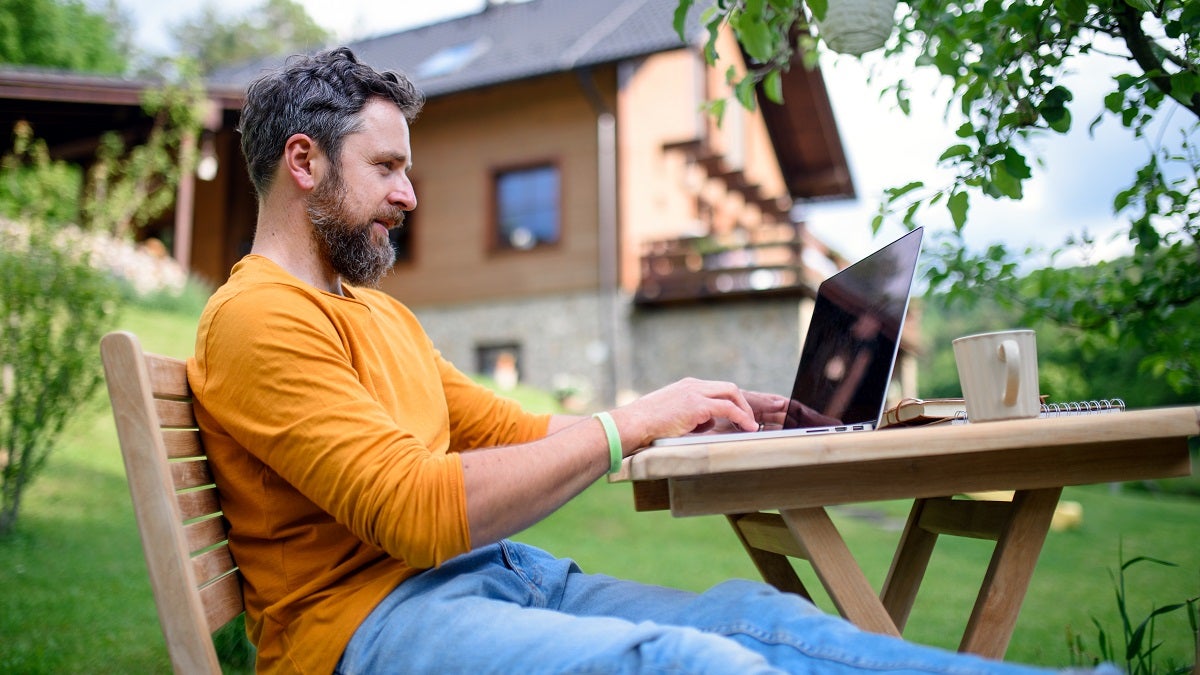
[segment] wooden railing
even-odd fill
[[[791,294],[813,296],[816,287],[830,270],[812,270],[804,261],[805,248],[813,244],[799,230],[788,237],[740,244],[719,244],[713,237],[694,237],[646,242],[640,259],[641,277],[635,300],[638,304],[651,305],[712,299]],[[812,252],[828,260],[832,269],[843,267],[845,263],[822,247],[813,247]]]

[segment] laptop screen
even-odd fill
[[[819,287],[794,386],[785,428],[801,428],[841,424],[878,423],[884,408],[910,296],[923,234],[923,228],[918,228],[825,280]]]

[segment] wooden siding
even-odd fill
[[[432,100],[412,127],[413,179],[421,187],[414,216],[414,263],[398,268],[384,280],[383,289],[413,306],[432,305],[560,293],[597,288],[599,281],[598,261],[597,114],[574,75],[555,76]],[[500,251],[493,248],[493,174],[504,167],[551,162],[561,169],[562,230],[559,244],[528,251]],[[599,74],[611,93],[612,74]]]

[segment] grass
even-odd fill
[[[154,673],[171,671],[153,605],[106,397],[82,405],[77,420],[30,491],[15,534],[0,542],[0,673]],[[1081,502],[1085,515],[1080,529],[1049,534],[1006,658],[1056,667],[1069,664],[1068,629],[1082,636],[1085,646],[1096,643],[1095,617],[1112,637],[1121,633],[1112,579],[1121,557],[1147,556],[1177,563],[1178,567],[1137,565],[1126,572],[1131,616],[1145,616],[1154,607],[1182,601],[1200,593],[1200,501],[1183,497],[1094,486],[1066,489],[1063,499]],[[574,558],[587,570],[698,591],[732,577],[757,578],[757,574],[723,519],[711,517],[677,519],[664,512],[635,513],[629,487],[599,482],[559,512],[516,538]],[[946,537],[939,544],[905,636],[916,641],[954,648],[990,554],[987,543]],[[903,502],[889,502],[835,510],[833,516],[873,584],[880,586],[908,508]],[[166,311],[128,310],[120,327],[137,332],[147,350],[183,357],[193,349],[194,321]],[[1157,655],[1159,663],[1192,663],[1195,647],[1184,615],[1161,616],[1155,635],[1164,642]],[[801,575],[811,591],[821,588],[809,570],[800,564]],[[535,406],[549,405],[545,397],[532,400]],[[827,599],[818,596],[817,602],[830,609]],[[512,392],[523,400],[530,392]]]

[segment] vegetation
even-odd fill
[[[148,93],[146,109],[156,120],[147,143],[127,150],[115,132],[104,135],[97,159],[85,177],[79,168],[51,158],[45,143],[34,137],[32,128],[22,121],[14,131],[14,150],[0,160],[0,215],[13,219],[0,230],[0,368],[4,374],[0,395],[0,536],[12,531],[26,486],[38,475],[77,402],[87,398],[99,383],[100,371],[94,345],[111,324],[119,286],[109,275],[93,266],[82,231],[67,225],[81,224],[83,232],[96,229],[121,238],[132,236],[133,228],[151,221],[174,203],[174,187],[189,164],[180,149],[198,127],[199,88],[166,88]]]
[[[44,468],[50,453],[81,400],[87,400],[101,383],[96,343],[112,324],[116,294],[115,283],[90,265],[87,255],[61,243],[46,224],[35,221],[21,230],[11,225],[0,229],[0,426],[0,538],[12,532],[27,488]]]
[[[1106,121],[1118,123],[1148,147],[1141,165],[1131,165],[1129,186],[1112,197],[1113,211],[1128,216],[1133,255],[1104,265],[1092,276],[1043,274],[1037,303],[1025,307],[1028,314],[1051,319],[1073,334],[1114,351],[1144,353],[1141,371],[1179,392],[1200,393],[1200,352],[1191,334],[1200,300],[1200,280],[1194,272],[1200,262],[1200,156],[1194,140],[1200,108],[1200,4],[1189,0],[906,0],[898,13],[895,32],[882,51],[892,71],[902,74],[879,86],[907,114],[911,93],[907,79],[918,70],[933,70],[948,89],[947,120],[957,128],[958,141],[942,153],[939,163],[954,173],[950,185],[930,186],[914,182],[888,190],[872,227],[878,229],[886,218],[914,226],[929,206],[945,206],[959,235],[936,252],[940,262],[928,280],[937,289],[963,289],[978,297],[997,290],[996,301],[1011,306],[1019,296],[1018,261],[1028,253],[997,245],[984,252],[968,252],[961,237],[974,197],[1019,200],[1034,169],[1038,138],[1069,132],[1074,123],[1068,77],[1083,57],[1111,56],[1120,72],[1111,80],[1102,111],[1091,120],[1089,128]],[[822,42],[816,26],[834,0],[722,0],[701,16],[710,36],[705,53],[715,63],[715,34],[728,24],[751,59],[748,71],[726,73],[739,102],[753,108],[757,89],[771,100],[781,101],[779,75],[800,55],[807,67],[815,63]],[[1152,133],[1155,119],[1176,113],[1188,118],[1178,139]],[[684,19],[694,0],[680,0],[674,23],[682,35]],[[1086,232],[1063,246],[1090,245]]]
[[[1074,664],[1095,665],[1101,662],[1119,663],[1128,675],[1154,675],[1158,673],[1170,673],[1174,675],[1186,675],[1192,668],[1184,664],[1177,664],[1164,668],[1157,654],[1163,643],[1158,642],[1156,630],[1160,617],[1177,612],[1184,612],[1193,633],[1200,639],[1197,608],[1200,604],[1200,596],[1191,597],[1183,601],[1151,608],[1143,619],[1131,614],[1130,596],[1126,583],[1126,572],[1136,564],[1147,563],[1175,567],[1174,563],[1142,556],[1127,561],[1123,560],[1114,579],[1116,605],[1120,620],[1120,643],[1098,620],[1092,618],[1097,630],[1096,651],[1090,654],[1083,636],[1068,634]]]
[[[204,73],[210,73],[223,66],[237,64],[268,56],[277,56],[324,46],[330,41],[332,34],[315,23],[301,4],[292,0],[267,0],[239,16],[229,17],[228,12],[209,0],[195,17],[185,19],[172,27],[170,31],[182,55],[192,59],[199,64]]]
[[[120,12],[115,1],[110,0],[103,5],[103,11],[93,11],[84,0],[0,0],[0,63],[33,65],[65,69],[76,72],[118,75],[127,71],[133,50],[129,39],[132,34],[127,17]]]

